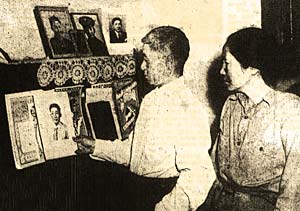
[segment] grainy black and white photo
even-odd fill
[[[76,45],[72,36],[73,24],[72,26],[71,21],[67,7],[57,7],[37,6],[35,9],[36,18],[37,24],[39,27],[41,38],[43,42],[44,48],[47,55],[53,58],[74,57],[76,52]]]
[[[174,211],[300,211],[300,16],[300,3],[295,0],[132,0],[41,0],[2,0],[0,11],[0,101],[0,210],[15,211]]]
[[[97,13],[71,13],[71,17],[73,22],[74,27],[78,30],[82,30],[83,31],[88,44],[88,48],[91,52],[92,56],[107,56],[109,55],[106,44],[103,34],[102,29],[102,24]],[[80,51],[79,46],[82,41],[78,38],[77,45],[80,53]]]
[[[126,43],[127,41],[126,23],[126,19],[124,15],[112,14],[110,14],[109,17],[109,31],[110,43]]]

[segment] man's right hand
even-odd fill
[[[86,136],[75,136],[77,137],[73,137],[73,141],[75,141],[78,145],[78,149],[74,152],[77,154],[92,154],[94,152],[95,146],[95,140],[93,138]]]

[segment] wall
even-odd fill
[[[15,59],[23,59],[24,57],[41,58],[45,57],[44,49],[43,49],[38,29],[33,11],[34,7],[38,5],[43,6],[66,6],[69,8],[69,12],[96,12],[105,19],[107,13],[114,9],[119,9],[128,2],[132,4],[136,4],[136,0],[84,0],[80,1],[54,0],[5,0],[1,0],[2,4],[0,10],[0,31],[1,35],[0,45],[4,50],[8,52],[11,57]]]
[[[260,1],[255,0],[250,3],[246,0],[216,0],[212,1],[204,0],[102,0],[80,0],[75,1],[59,0],[44,0],[40,1],[34,0],[2,0],[2,6],[0,9],[0,31],[2,36],[0,42],[0,46],[5,50],[15,59],[21,59],[25,57],[42,58],[45,56],[37,26],[32,9],[37,5],[60,6],[68,6],[70,12],[83,12],[90,11],[97,12],[102,19],[103,27],[108,25],[106,17],[111,13],[126,14],[127,28],[129,43],[121,48],[124,52],[112,45],[108,46],[111,53],[124,53],[130,51],[134,46],[139,46],[141,37],[152,28],[159,25],[172,25],[181,28],[186,34],[190,41],[191,50],[189,59],[187,62],[185,72],[186,79],[194,92],[196,93],[210,113],[214,116],[206,98],[207,84],[207,70],[211,60],[218,54],[227,35],[233,31],[239,28],[252,25],[260,26]],[[108,41],[108,32],[104,29],[104,36]]]

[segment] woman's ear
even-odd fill
[[[243,72],[245,73],[245,72],[251,75],[255,75],[259,73],[260,73],[259,69],[252,67],[246,67],[248,68],[241,67]]]
[[[251,71],[250,72],[251,75],[255,75],[259,73],[260,73],[259,69],[251,67],[250,68],[249,66],[247,71]]]

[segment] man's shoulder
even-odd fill
[[[127,36],[127,32],[125,31],[121,31],[121,35],[123,36]]]
[[[110,32],[110,36],[116,36],[116,34],[114,30],[110,30],[109,34]]]

